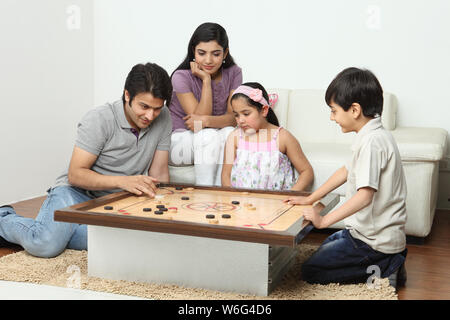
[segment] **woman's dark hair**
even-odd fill
[[[253,101],[253,100],[246,95],[242,93],[237,93],[232,96],[231,101],[231,102],[236,99],[238,98],[242,98],[246,99],[247,103],[252,106],[256,108],[260,113],[262,110],[263,106],[261,103]],[[264,98],[269,102],[269,96],[267,92],[264,87],[260,84],[256,82],[248,82],[241,85],[246,86],[256,89],[260,89],[262,92]],[[276,126],[279,126],[279,122],[271,106],[268,110],[267,118],[266,118],[268,122]]]
[[[227,34],[223,27],[216,23],[206,22],[197,27],[190,39],[188,46],[187,54],[184,61],[173,71],[190,69],[190,62],[194,60],[195,54],[195,47],[201,42],[207,42],[215,40],[219,45],[223,48],[224,52],[229,48],[229,42]],[[228,49],[228,53],[223,64],[223,68],[227,68],[236,65]]]
[[[376,76],[369,70],[351,67],[344,70],[335,77],[326,90],[325,99],[326,103],[330,106],[332,102],[336,103],[346,111],[347,111],[353,103],[357,103],[361,106],[364,116],[372,118],[377,116],[381,116],[383,109],[383,90]]]
[[[149,93],[153,95],[153,97],[165,100],[167,107],[170,103],[172,92],[172,85],[168,74],[165,69],[154,63],[148,63],[144,64],[138,64],[133,67],[127,76],[124,87],[124,92],[122,96],[122,100],[125,106],[125,90],[129,91],[130,99],[130,104],[136,95],[142,93]]]

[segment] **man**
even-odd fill
[[[122,99],[96,108],[88,112],[78,124],[77,137],[69,166],[48,191],[48,195],[42,206],[36,219],[25,218],[17,215],[11,206],[0,207],[0,244],[9,242],[19,244],[30,254],[40,257],[55,257],[67,249],[87,250],[87,226],[54,221],[54,211],[110,193],[123,190],[139,195],[154,196],[156,189],[155,183],[159,181],[169,182],[168,162],[172,127],[168,107],[172,93],[171,81],[166,71],[156,64],[148,63],[135,65],[129,73],[125,83]]]

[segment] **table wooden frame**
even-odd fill
[[[133,194],[123,191],[91,200],[55,211],[54,216],[55,221],[119,228],[194,236],[230,240],[241,241],[293,247],[300,242],[313,227],[311,223],[300,218],[285,231],[276,231],[210,224],[188,222],[176,220],[163,220],[152,217],[140,217],[97,212],[88,212],[88,210],[131,196]],[[159,187],[180,187],[185,188],[192,187],[196,189],[221,191],[226,192],[245,192],[263,194],[272,194],[289,196],[306,195],[310,193],[295,191],[274,191],[201,186],[186,184],[160,184]],[[336,205],[339,201],[339,195],[331,194],[315,204],[321,207],[321,214],[324,215]]]

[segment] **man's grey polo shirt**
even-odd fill
[[[75,146],[97,156],[97,160],[91,168],[95,172],[105,175],[120,176],[147,175],[156,150],[169,151],[170,147],[172,126],[168,107],[163,107],[158,117],[146,128],[140,130],[138,138],[131,130],[132,128],[125,116],[122,99],[111,104],[109,103],[89,111],[78,124],[77,135]],[[62,175],[58,177],[54,186],[70,185],[68,179],[68,166]],[[96,197],[120,190],[106,190],[104,191],[91,191]]]

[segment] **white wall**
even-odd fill
[[[450,132],[450,101],[446,93],[450,87],[450,1],[446,0],[231,0],[224,1],[216,0],[93,0],[1,0],[0,6],[0,88],[2,95],[0,137],[0,204],[31,197],[42,194],[67,164],[72,150],[76,124],[83,114],[92,107],[120,98],[125,78],[132,65],[141,62],[151,61],[162,65],[170,74],[185,56],[188,41],[194,29],[202,22],[214,21],[223,25],[229,33],[231,53],[244,72],[244,81],[258,81],[267,87],[306,88],[325,88],[337,73],[347,66],[365,67],[375,71],[385,90],[394,93],[399,101],[398,124],[402,126],[424,126],[441,127]],[[81,28],[68,30],[67,25],[73,15],[65,11],[72,4],[81,8]],[[445,204],[450,195],[450,172],[441,172],[441,203]]]
[[[93,41],[92,4],[90,0],[73,1],[61,0],[0,0],[0,7],[0,183],[0,205],[44,194],[69,161],[76,132],[76,122],[93,104]]]
[[[188,41],[195,27],[206,21],[214,21],[223,25],[229,33],[231,52],[244,72],[244,80],[258,80],[268,87],[307,88],[326,88],[334,76],[345,67],[352,66],[366,67],[373,70],[379,78],[385,90],[395,93],[399,100],[399,125],[443,127],[450,131],[450,103],[446,93],[450,87],[450,1],[446,0],[339,0],[276,0],[234,0],[222,1],[200,0],[183,1],[113,0],[96,0],[95,5],[95,103],[102,103],[121,90],[125,76],[131,65],[137,62],[151,60],[162,65],[171,73],[185,56]],[[380,11],[379,29],[370,29],[366,26],[372,21],[376,22],[375,15],[368,12],[370,7],[378,7]]]
[[[353,66],[369,68],[377,75],[384,89],[395,94],[399,101],[398,126],[442,127],[450,133],[450,101],[448,93],[450,89],[450,1],[446,0],[275,0],[233,0],[223,1],[201,0],[180,1],[114,0],[96,0],[94,7],[95,39],[95,103],[100,104],[119,96],[127,73],[134,63],[149,61],[156,62],[167,69],[170,74],[186,55],[188,41],[196,26],[207,21],[219,22],[227,30],[230,40],[230,51],[236,61],[243,69],[244,81],[257,81],[268,87],[303,88],[326,88],[335,75],[346,67]],[[447,200],[450,196],[450,172],[441,171],[440,207],[450,206]]]

